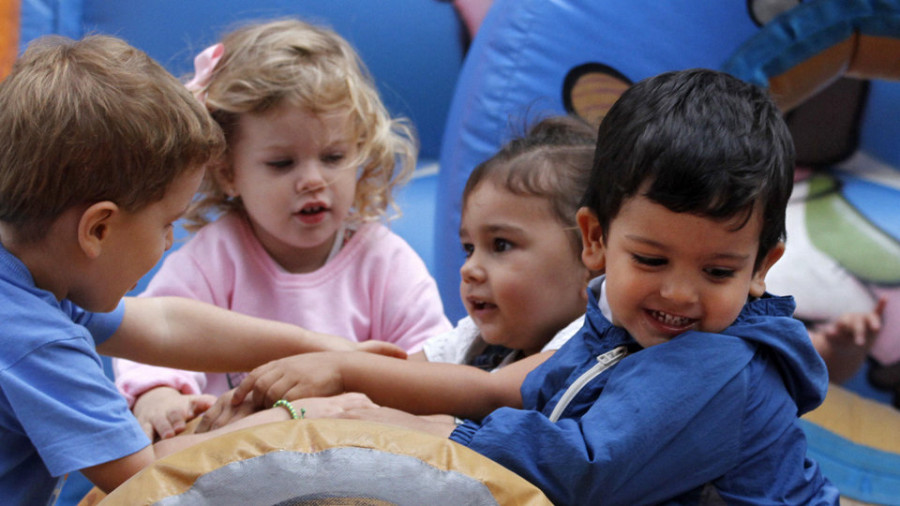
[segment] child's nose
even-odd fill
[[[670,301],[681,304],[691,304],[698,301],[698,296],[694,284],[688,275],[684,274],[673,273],[666,278],[660,290],[661,296]]]
[[[297,173],[296,190],[299,193],[311,193],[322,190],[327,185],[322,168],[314,163],[301,168]]]
[[[472,255],[465,261],[460,270],[461,278],[464,283],[473,283],[482,282],[485,278],[485,271],[478,263]]]

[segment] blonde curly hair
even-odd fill
[[[389,207],[398,212],[392,196],[393,189],[407,181],[416,167],[417,141],[411,124],[404,118],[392,118],[383,104],[368,70],[349,43],[332,30],[296,19],[281,19],[242,26],[223,37],[224,53],[212,72],[209,82],[194,92],[199,97],[205,97],[206,106],[223,130],[229,147],[234,138],[237,123],[242,113],[262,113],[285,104],[302,108],[315,115],[349,111],[348,138],[358,139],[358,158],[350,166],[359,168],[355,195],[349,221],[360,223],[385,219]],[[215,176],[216,173],[231,174],[229,150],[207,174],[198,198],[187,213],[188,229],[195,230],[210,222],[212,217],[230,210],[244,211],[241,199],[229,199]]]

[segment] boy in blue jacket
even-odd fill
[[[577,216],[583,239],[582,259],[589,269],[607,273],[590,284],[586,322],[580,333],[526,378],[522,386],[523,409],[500,408],[479,422],[467,421],[455,427],[382,409],[354,411],[353,417],[390,421],[444,435],[500,463],[539,486],[555,504],[725,503],[730,504],[837,504],[838,493],[806,455],[806,442],[797,417],[821,404],[827,390],[827,372],[802,323],[792,317],[794,300],[765,293],[765,275],[784,252],[786,204],[792,190],[794,153],[791,137],[776,107],[761,89],[722,73],[697,69],[667,73],[639,82],[624,93],[601,123],[591,181]]]

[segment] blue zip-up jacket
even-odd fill
[[[795,306],[792,298],[767,296],[747,303],[736,321],[720,334],[688,332],[667,342],[643,350],[623,329],[612,325],[599,310],[596,294],[590,288],[587,315],[583,329],[525,380],[521,390],[525,409],[500,408],[478,423],[467,421],[451,433],[451,439],[491,458],[537,485],[556,505],[611,504],[838,504],[839,492],[821,475],[818,465],[806,456],[806,441],[797,417],[821,404],[827,390],[827,372],[802,323],[791,317]],[[593,378],[582,378],[586,371],[598,365],[598,358],[622,345],[632,352]],[[587,381],[568,403],[555,422],[549,417],[571,384]]]

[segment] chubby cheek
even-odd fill
[[[711,315],[706,321],[701,330],[714,333],[721,332],[732,324],[737,318],[746,301],[746,294],[712,299],[715,304],[708,306],[705,310],[707,315]]]
[[[498,304],[503,306],[504,312],[514,312],[520,314],[527,311],[531,311],[536,304],[534,302],[534,286],[530,287],[522,282],[522,278],[508,273],[499,274],[495,271],[492,275],[491,280],[491,290],[495,300]],[[526,275],[523,271],[522,275]]]
[[[340,176],[342,180],[339,184],[335,185],[337,196],[339,211],[342,215],[339,219],[344,220],[350,215],[350,210],[354,203],[356,198],[356,189],[357,185],[354,172],[346,169],[345,173]]]
[[[620,281],[619,277],[614,276],[610,277],[607,273],[606,281],[604,285],[605,295],[607,300],[614,315],[622,314],[630,306],[637,304],[636,298],[638,298],[637,292],[641,289],[641,285],[635,278],[629,283],[624,281]]]

